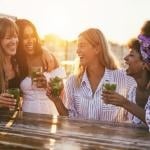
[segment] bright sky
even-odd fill
[[[46,34],[51,33],[59,35],[59,36],[68,40],[71,40],[76,38],[80,32],[90,27],[96,27],[102,30],[106,37],[110,40],[116,42],[125,43],[131,38],[135,36],[139,33],[140,28],[145,20],[150,20],[150,0],[0,0],[0,13],[3,13],[16,16],[19,18],[26,18],[31,20],[36,26],[40,35],[43,37]]]

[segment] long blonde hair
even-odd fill
[[[5,55],[3,49],[1,45],[1,41],[4,37],[8,29],[10,33],[10,34],[14,34],[14,32],[18,33],[18,29],[15,23],[11,20],[7,18],[0,18],[0,91],[1,93],[3,88],[4,89],[6,84],[5,83],[5,77],[3,68],[5,59]]]
[[[79,34],[79,38],[81,36],[87,40],[92,46],[97,47],[100,49],[100,57],[99,55],[100,62],[104,67],[109,69],[114,70],[118,68],[119,66],[119,65],[116,59],[110,50],[108,46],[108,44],[103,34],[99,29],[95,28],[91,28],[89,29],[88,29]],[[85,71],[85,67],[81,65],[79,65],[78,71],[76,77],[77,75],[77,84],[80,85],[82,78],[83,74]]]

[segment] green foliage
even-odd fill
[[[16,109],[17,109],[20,99],[20,92],[19,88],[10,88],[12,89],[8,89],[8,93],[14,96],[14,99],[16,99]]]
[[[61,92],[61,91],[63,88],[63,84],[62,79],[56,76],[55,78],[51,78],[49,82],[50,87],[51,85],[52,91],[52,95],[55,96],[59,96]]]
[[[102,86],[104,86],[104,89],[114,91],[116,90],[116,84],[112,83],[114,84],[108,83],[106,83]]]

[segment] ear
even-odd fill
[[[96,54],[100,53],[99,52],[99,50],[97,49],[95,49]]]
[[[100,51],[101,50],[97,47],[99,46],[95,47],[95,52],[97,55]]]
[[[150,64],[146,63],[144,65],[144,69],[148,70],[149,72],[150,70]]]
[[[148,70],[148,64],[146,62],[142,62],[142,67],[144,71],[145,69]]]

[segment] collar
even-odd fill
[[[87,75],[87,71],[85,69],[85,71],[82,78],[80,87],[86,85],[88,86],[88,84],[90,88],[90,85],[89,80]],[[111,80],[112,76],[110,74],[111,72],[112,71],[106,68],[105,69],[104,74],[102,78],[102,80],[109,80],[107,81]]]

